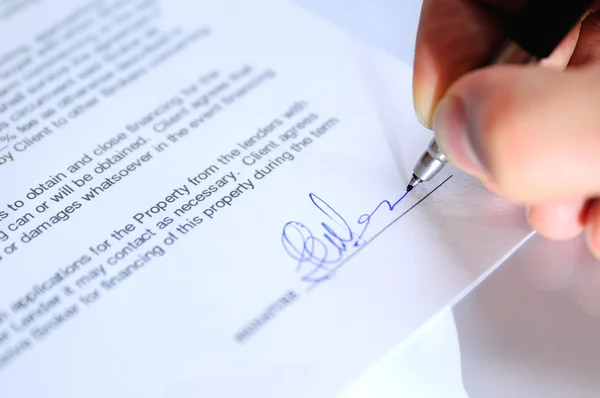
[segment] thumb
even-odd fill
[[[507,198],[531,204],[565,200],[577,197],[600,196],[600,69],[596,67],[583,67],[562,71],[531,67],[499,66],[478,71],[464,77],[452,86],[437,110],[433,125],[439,145],[453,163],[464,170],[492,183]]]

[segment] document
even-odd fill
[[[433,181],[405,194],[412,167],[432,136],[415,119],[411,98],[410,69],[284,0],[106,0],[15,0],[0,2],[0,202],[0,395],[4,397],[116,398],[265,397],[330,397],[341,391],[390,350],[407,341],[433,316],[451,305],[531,235],[521,210],[487,193],[480,184],[449,167]]]

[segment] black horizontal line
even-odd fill
[[[335,274],[338,270],[347,264],[348,262],[362,251],[371,243],[397,222],[408,214],[428,198],[435,192],[449,181],[453,176],[451,175],[420,200],[391,222],[375,235],[367,242],[347,257],[330,271],[329,274],[331,275]],[[326,282],[315,282],[307,288],[308,293],[317,287]]]

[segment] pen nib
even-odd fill
[[[413,176],[407,187],[407,192],[411,192],[414,188],[422,182],[419,178],[414,175]]]

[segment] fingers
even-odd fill
[[[540,232],[544,237],[555,240],[568,240],[577,237],[583,232],[586,220],[585,218],[588,206],[588,200],[584,199],[578,199],[559,203],[547,204],[534,206],[529,209],[528,217],[529,221],[533,228]]]
[[[424,0],[415,59],[414,94],[417,113],[424,124],[434,128],[439,144],[453,162],[466,171],[481,178],[490,189],[499,195],[530,204],[529,218],[531,225],[543,235],[552,239],[567,239],[577,236],[585,227],[591,249],[600,258],[600,206],[597,201],[583,199],[600,196],[600,178],[595,177],[600,165],[600,117],[594,114],[600,106],[600,82],[600,71],[588,66],[600,61],[600,14],[592,12],[599,8],[599,0],[584,21],[573,30],[549,60],[544,60],[543,65],[553,67],[554,71],[507,67],[492,68],[463,77],[489,57],[497,47],[502,36],[502,17],[519,9],[524,0]],[[568,64],[571,70],[565,73],[558,72]],[[442,98],[445,98],[434,119],[434,113]]]
[[[421,122],[427,126],[431,126],[433,114],[437,105],[449,86],[461,76],[478,66],[492,55],[502,40],[502,16],[519,9],[525,0],[487,0],[483,1],[465,0],[424,0],[417,38],[414,71],[414,94],[415,106]]]
[[[600,178],[595,177],[600,169],[600,78],[600,70],[592,66],[565,72],[543,68],[495,67],[472,73],[461,79],[450,89],[435,118],[434,127],[439,144],[452,162],[467,172],[492,181],[507,198],[530,204],[558,203],[576,198],[595,197],[600,195]]]
[[[545,237],[557,240],[567,240],[578,236],[585,228],[587,213],[593,202],[589,200],[580,199],[562,203],[533,206],[529,211],[528,216],[530,224]],[[562,50],[557,52],[555,66],[559,67],[569,55],[568,66],[575,67],[597,62],[599,53],[598,42],[600,31],[599,14],[589,14],[584,21],[583,27],[579,26],[574,29]],[[594,250],[600,253],[600,246]]]

